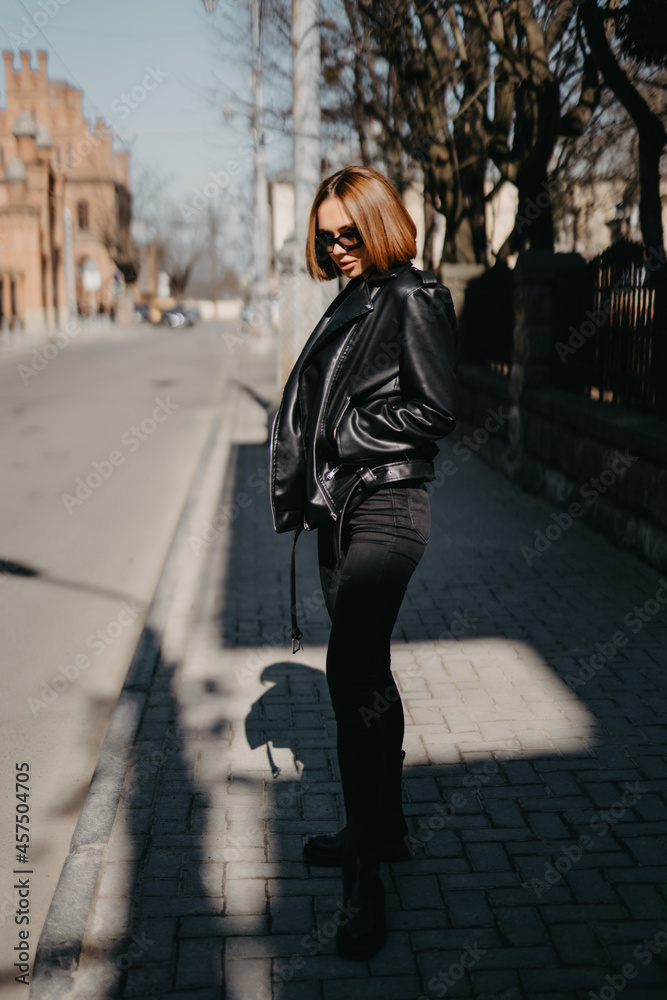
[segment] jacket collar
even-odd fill
[[[336,306],[336,300],[332,303],[333,311],[324,330],[325,336],[337,329],[351,320],[373,311],[373,299],[378,287],[384,284],[406,270],[411,268],[411,262],[401,263],[384,272],[373,272],[366,278],[353,279],[355,286],[348,291],[347,286],[339,296],[341,300],[340,305]]]
[[[353,321],[371,313],[373,309],[372,293],[364,279],[356,282],[353,288],[346,287],[340,295],[331,304],[311,335],[304,350],[303,360],[304,364],[337,330]]]
[[[373,272],[367,278],[353,279],[354,287],[346,287],[340,295],[333,302],[311,335],[303,357],[304,365],[313,353],[321,348],[338,329],[354,320],[372,313],[374,308],[373,300],[380,287],[400,273],[410,268],[412,263],[408,262],[403,264],[398,264],[393,268],[385,272]],[[338,299],[340,304],[336,305]]]
[[[398,263],[388,270],[384,272],[373,272],[367,277],[366,281],[369,286],[383,284],[412,267],[411,261],[402,263]]]

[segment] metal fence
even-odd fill
[[[570,389],[610,403],[667,417],[667,299],[666,268],[656,256],[646,258],[642,245],[624,240],[611,246],[569,279],[555,299],[557,307],[554,370],[558,382]]]

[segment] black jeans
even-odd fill
[[[430,530],[430,508],[428,495],[423,484],[406,481],[368,493],[360,484],[346,506],[339,553],[337,541],[338,524],[334,523],[318,529],[318,548],[322,588],[332,624],[327,655],[327,680],[337,723],[338,758],[348,821],[370,842],[377,836],[378,825],[393,807],[392,789],[398,788],[400,812],[400,778],[396,782],[396,767],[400,776],[400,753],[404,732],[403,706],[391,671],[390,638],[409,581],[423,554]]]

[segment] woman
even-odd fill
[[[309,274],[317,280],[352,279],[329,307],[306,344],[286,384],[273,427],[271,451],[271,497],[275,530],[285,531],[317,528],[321,583],[332,625],[327,654],[327,681],[337,723],[337,746],[347,822],[338,834],[310,837],[303,851],[310,864],[342,865],[345,921],[338,929],[338,953],[351,958],[369,958],[385,941],[384,898],[378,863],[411,857],[401,799],[403,708],[390,668],[390,636],[410,578],[424,551],[430,528],[429,500],[424,483],[433,478],[434,442],[454,430],[456,333],[451,295],[431,274],[414,269],[416,228],[391,183],[375,169],[351,165],[322,182],[311,210],[306,257]],[[292,564],[293,652],[301,639],[294,611],[294,546]]]

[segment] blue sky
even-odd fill
[[[245,42],[237,27],[247,9],[246,0],[220,0],[215,15],[206,14],[201,0],[49,0],[2,0],[0,7],[0,43],[3,49],[48,50],[50,78],[63,78],[84,91],[84,111],[90,119],[100,116],[127,135],[134,164],[170,179],[170,191],[180,202],[193,197],[195,189],[210,181],[210,172],[220,172],[247,147],[248,121],[241,105],[233,100],[233,93],[248,97],[248,70],[242,60]],[[216,90],[219,104],[228,103],[235,111],[229,123],[204,95]],[[249,185],[252,166],[247,153],[241,153],[242,169],[233,184]],[[132,89],[140,87],[148,72],[154,86],[139,103],[132,100]],[[228,53],[233,47],[239,55],[238,61],[223,56],[223,34],[226,38]],[[4,79],[0,102],[5,105]],[[130,95],[131,108],[124,95]]]

